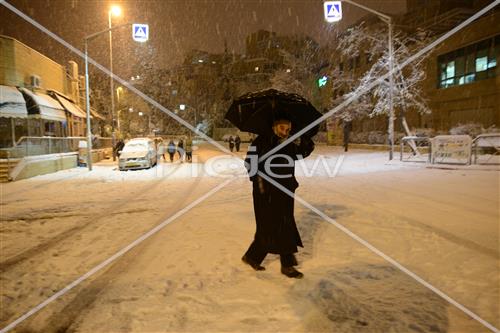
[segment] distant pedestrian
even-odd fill
[[[114,148],[115,154],[115,155],[119,157],[125,145],[124,141],[121,138],[116,144]]]
[[[155,147],[157,155],[157,158],[160,158],[160,155],[162,155],[164,159],[165,158],[163,150],[163,141],[161,137],[156,137],[154,140]]]
[[[229,144],[229,148],[232,153],[234,148],[235,143],[234,138],[231,136],[230,135],[228,142]]]
[[[186,141],[185,147],[186,159],[187,162],[192,163],[192,140],[190,136],[189,136]]]
[[[182,162],[183,162],[184,150],[184,143],[182,139],[181,138],[178,142],[177,147],[177,152],[179,156],[179,160]]]
[[[173,162],[174,156],[176,149],[176,148],[175,144],[173,140],[170,140],[167,147],[167,153],[169,154],[170,162]]]
[[[352,123],[351,121],[343,120],[343,141],[344,151],[347,152],[348,150],[349,139],[350,133],[352,129]]]
[[[237,152],[241,151],[240,150],[241,139],[240,138],[237,134],[234,141],[235,141],[235,147]]]

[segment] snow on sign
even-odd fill
[[[431,139],[431,164],[440,163],[451,163],[470,164],[472,138],[468,135],[440,135]]]
[[[145,42],[148,40],[149,34],[149,28],[147,24],[133,24],[132,27],[132,36],[134,40],[134,41],[141,42]]]
[[[341,1],[325,1],[324,4],[324,10],[325,20],[328,22],[336,22],[341,20],[342,18],[342,12]]]

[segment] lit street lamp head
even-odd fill
[[[109,13],[112,15],[117,17],[121,15],[121,7],[117,6],[118,5],[114,5],[112,6],[111,7]]]

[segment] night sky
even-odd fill
[[[10,3],[76,47],[83,49],[83,40],[84,36],[107,28],[107,13],[111,4],[119,4],[122,8],[122,17],[112,19],[115,25],[127,22],[146,23],[150,25],[150,42],[142,44],[131,41],[131,29],[125,28],[114,33],[113,38],[115,72],[125,77],[134,73],[134,64],[148,62],[159,68],[164,68],[180,63],[184,54],[192,48],[212,52],[223,52],[225,39],[230,52],[243,53],[247,35],[260,29],[270,30],[283,34],[301,33],[310,36],[324,46],[330,40],[335,29],[341,29],[367,13],[346,3],[343,7],[344,19],[341,24],[329,24],[323,20],[323,0],[266,0],[253,0],[141,1],[24,0],[9,0]],[[77,60],[76,56],[0,4],[0,34],[10,36],[47,55],[63,65],[70,59]],[[406,10],[406,0],[358,0],[358,2],[377,10],[388,13],[400,13]],[[102,64],[108,67],[108,39],[106,34],[91,42],[89,49],[90,56]]]

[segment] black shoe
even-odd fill
[[[281,269],[281,273],[285,275],[290,278],[294,278],[301,279],[304,275],[293,267],[294,266],[288,267],[283,267],[282,265]]]
[[[247,264],[251,266],[254,270],[258,271],[262,271],[266,268],[256,263],[245,255],[242,257],[242,261]]]

